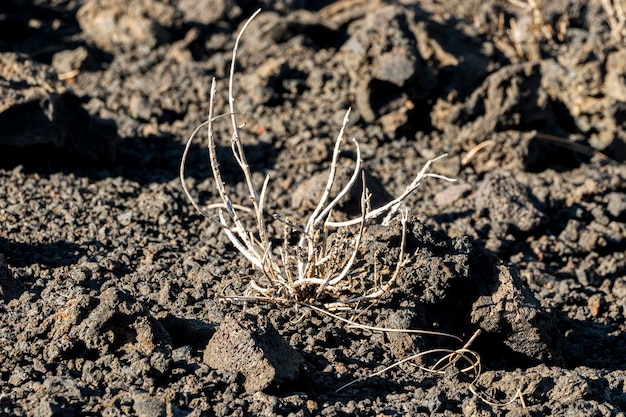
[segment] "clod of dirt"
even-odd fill
[[[624,219],[626,216],[626,193],[621,193],[613,192],[606,195],[607,203],[607,211],[613,216],[617,219]]]
[[[438,102],[433,111],[433,124],[440,129],[452,135],[457,136],[460,141],[470,140],[478,144],[487,138],[494,132],[510,129],[525,130],[554,124],[554,116],[549,107],[548,97],[540,87],[542,79],[540,66],[533,63],[520,63],[506,66],[488,76],[480,87],[476,89],[465,102],[451,106],[445,102]]]
[[[149,358],[150,367],[160,373],[166,372],[171,358],[171,343],[169,335],[160,323],[139,303],[132,296],[115,288],[109,288],[104,291],[97,300],[85,297],[70,302],[57,313],[52,331],[54,337],[60,339],[64,338],[66,332],[70,340],[80,341],[87,350],[96,351],[101,355],[120,352],[143,358]],[[88,310],[92,310],[83,320],[83,316]],[[94,309],[91,304],[96,304]]]
[[[149,314],[144,307],[127,294],[115,288],[109,288],[102,293],[99,298],[99,305],[93,309],[86,319],[69,332],[84,342],[86,347],[90,349],[102,349],[109,350],[116,347],[127,350],[132,349],[138,350],[145,354],[150,354],[157,350],[162,341],[167,341],[169,338],[164,328],[153,318]]]
[[[471,192],[472,188],[471,184],[463,183],[451,185],[436,194],[434,198],[434,202],[437,207],[443,208],[451,206],[454,202],[462,198]]]
[[[164,417],[167,415],[166,408],[166,403],[161,399],[153,397],[147,393],[143,393],[134,395],[133,402],[133,407],[135,412],[138,417]]]
[[[267,11],[260,14],[253,25],[249,29],[248,36],[256,39],[256,49],[286,42],[300,35],[304,35],[318,44],[323,45],[335,40],[338,35],[337,30],[332,23],[326,21],[317,14],[306,10],[297,10],[284,15],[271,11]]]
[[[621,162],[626,159],[626,129],[623,123],[624,102],[626,98],[626,81],[623,76],[626,65],[624,60],[626,56],[623,50],[608,53],[598,46],[602,43],[599,38],[579,31],[570,31],[572,46],[557,59],[546,59],[541,63],[543,76],[542,85],[553,101],[559,101],[566,110],[571,121],[581,133],[588,137],[590,146]]]
[[[607,70],[605,81],[605,89],[608,94],[615,99],[626,103],[626,81],[623,76],[626,72],[626,50],[620,49],[607,56],[606,70]]]
[[[556,327],[549,314],[540,304],[514,270],[481,249],[473,248],[466,238],[451,238],[430,228],[416,220],[410,220],[407,232],[407,251],[410,255],[409,267],[401,274],[396,301],[391,303],[397,308],[381,326],[393,326],[399,328],[429,328],[434,323],[457,323],[463,330],[480,328],[484,333],[476,340],[487,345],[483,351],[492,351],[485,356],[486,362],[505,360],[509,363],[524,364],[535,364],[541,362],[557,362],[561,359],[560,348],[561,344]],[[390,247],[397,237],[394,227],[371,226],[371,233],[364,242],[368,264],[378,265],[378,274],[384,274],[385,265],[393,266],[396,248]],[[406,347],[397,348],[397,344],[406,345],[407,341],[393,336],[392,341],[395,350],[402,352]],[[456,332],[451,328],[439,328],[438,330]],[[491,350],[496,344],[503,349]]]
[[[66,90],[59,81],[53,69],[46,65],[37,63],[24,55],[13,53],[2,53],[0,57],[0,130],[3,134],[0,138],[0,147],[23,149],[34,146],[46,146],[70,152],[91,161],[110,161],[114,159],[117,140],[117,134],[114,122],[106,121],[91,116],[82,106],[78,97]]]
[[[498,236],[503,236],[509,233],[531,232],[548,220],[539,208],[539,204],[533,196],[528,188],[519,182],[509,173],[505,171],[496,171],[487,174],[476,192],[475,202],[477,212],[486,212],[490,220],[490,227]]]
[[[61,51],[55,54],[52,59],[52,66],[59,74],[68,73],[72,71],[85,70],[93,69],[95,63],[87,48],[81,46],[75,49]]]
[[[156,45],[171,41],[171,30],[182,24],[182,14],[180,10],[164,2],[151,0],[141,0],[130,3],[122,0],[88,0],[79,10],[76,17],[83,31],[88,38],[101,48],[109,52],[135,50],[151,51]]]
[[[234,0],[177,0],[176,7],[182,11],[185,21],[197,23],[204,25],[214,24],[225,18],[231,20],[240,16],[242,12],[241,9]]]
[[[381,6],[381,0],[341,0],[332,2],[319,11],[320,16],[327,20],[332,22],[338,26],[344,26],[356,20],[361,19],[368,13],[375,10]]]
[[[475,281],[480,294],[473,304],[471,314],[471,322],[479,327],[489,334],[497,334],[498,343],[502,344],[518,355],[526,357],[525,361],[534,362],[551,362],[560,359],[558,333],[555,324],[514,270],[506,266],[502,262],[498,262],[495,266],[493,273],[494,280],[486,281]]]
[[[380,116],[394,112],[404,115],[404,122],[408,121],[407,111],[412,108],[411,102],[427,95],[434,86],[434,78],[420,55],[415,38],[409,27],[406,14],[401,7],[393,5],[383,7],[366,16],[363,22],[341,49],[345,66],[348,70],[350,78],[350,88],[355,97],[358,110],[366,122],[372,122]]]
[[[300,354],[290,347],[288,343],[282,339],[276,330],[263,315],[257,317],[243,313],[235,313],[225,317],[219,328],[209,342],[204,352],[203,361],[212,368],[228,372],[240,373],[243,377],[245,390],[251,392],[263,390],[273,384],[279,384],[285,380],[294,378],[298,373],[298,369],[303,360]]]

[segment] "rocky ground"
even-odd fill
[[[540,4],[499,0],[378,1],[216,0],[8,0],[0,9],[0,416],[125,415],[150,416],[306,415],[339,416],[356,415],[605,416],[624,415],[626,382],[626,50],[617,1],[561,0]],[[217,113],[228,113],[228,73],[235,37],[244,22],[257,8],[263,8],[241,40],[234,92],[244,145],[257,187],[270,175],[266,212],[302,222],[314,207],[329,171],[333,145],[348,107],[352,108],[346,136],[358,139],[374,206],[399,195],[428,160],[447,152],[448,157],[433,164],[432,172],[458,179],[453,184],[430,177],[404,202],[409,211],[405,248],[408,258],[392,290],[372,304],[363,303],[334,317],[304,305],[233,301],[223,297],[243,294],[249,281],[262,278],[215,224],[198,214],[184,195],[177,173],[187,137],[207,117],[211,78],[218,79]],[[371,224],[351,274],[356,286],[389,279],[398,264],[401,230],[397,220],[388,227]],[[204,142],[191,145],[186,174],[190,191],[203,205],[218,201]],[[225,117],[215,123],[223,180],[236,203],[249,204],[245,183],[229,151],[229,123]],[[429,349],[460,349],[479,331],[467,347],[480,358],[481,372],[461,359],[439,373],[430,370],[442,354],[413,357]],[[458,338],[350,327],[341,318],[380,328],[419,329],[450,333]],[[359,215],[359,194],[347,197],[333,215],[341,219]],[[355,147],[346,141],[340,165],[343,177],[354,167]],[[271,232],[282,230],[269,219]]]

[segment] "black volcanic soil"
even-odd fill
[[[506,1],[440,1],[150,0],[8,0],[0,8],[0,416],[273,416],[384,416],[451,415],[492,416],[616,416],[626,411],[626,47],[599,2],[576,0],[547,2],[539,14]],[[267,212],[304,220],[315,204],[345,112],[352,108],[346,135],[358,139],[374,205],[399,195],[428,159],[447,153],[431,170],[458,180],[453,184],[429,177],[406,202],[409,213],[406,251],[409,258],[394,289],[368,308],[358,306],[358,322],[372,326],[445,331],[464,340],[354,328],[306,306],[229,302],[223,295],[240,295],[256,272],[215,224],[196,213],[183,194],[177,171],[187,137],[207,116],[211,78],[218,81],[217,113],[228,112],[228,73],[235,37],[244,21],[258,8],[264,10],[252,23],[240,44],[234,93],[246,151],[258,188],[269,173]],[[389,227],[371,225],[352,274],[388,278],[398,261],[400,228],[396,221]],[[431,348],[458,348],[480,329],[470,348],[481,357],[482,373],[463,372],[464,361],[439,374],[423,370],[437,359],[431,355],[371,376],[395,362]],[[187,184],[203,205],[218,201],[204,142],[192,145],[187,167]],[[222,175],[235,201],[248,204],[244,182],[229,151],[229,126],[226,118],[216,124]],[[338,219],[359,213],[359,198],[351,197],[336,212]],[[354,145],[345,142],[341,166],[348,172],[354,165]],[[350,319],[355,311],[336,313]]]

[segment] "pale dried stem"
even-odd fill
[[[349,119],[350,109],[348,109],[344,117],[343,122],[335,143],[332,157],[330,170],[326,186],[322,195],[315,209],[308,219],[307,224],[297,246],[301,249],[307,248],[307,261],[301,260],[298,265],[300,277],[304,277],[309,273],[309,269],[313,267],[317,263],[315,258],[320,255],[319,248],[313,240],[313,236],[317,228],[329,217],[332,210],[345,195],[349,192],[356,182],[361,171],[361,156],[360,147],[357,141],[353,138],[356,150],[356,164],[352,175],[349,181],[332,201],[326,205],[335,181],[336,172],[338,167],[338,160],[344,136],[344,131]]]
[[[427,161],[410,185],[406,187],[405,191],[398,197],[384,205],[376,209],[371,210],[366,216],[366,220],[374,219],[388,212],[387,221],[382,224],[387,224],[392,215],[396,213],[402,202],[414,191],[418,188],[422,180],[429,177],[441,179],[450,182],[454,182],[457,180],[437,174],[427,172],[433,163],[447,156],[447,154],[443,154],[443,155]],[[350,226],[358,224],[362,221],[361,217],[341,222],[326,221],[325,225],[329,227],[337,228]]]
[[[233,154],[240,167],[245,179],[250,197],[251,197],[256,217],[256,224],[261,246],[265,248],[269,246],[263,212],[265,193],[269,180],[269,175],[265,178],[260,197],[253,184],[252,175],[244,150],[241,139],[239,127],[236,116],[234,101],[234,78],[238,48],[241,38],[254,18],[260,13],[261,9],[258,9],[245,23],[236,38],[233,49],[229,77],[229,105],[232,129],[233,133],[231,137]],[[276,268],[277,264],[272,264],[273,273],[280,275],[280,268]]]
[[[318,218],[318,214],[322,211],[328,199],[334,183],[337,168],[340,149],[343,140],[344,130],[349,118],[350,109],[348,109],[343,120],[342,126],[335,142],[331,163],[331,166],[325,189],[316,207],[310,216],[305,229],[309,233],[315,225]]]
[[[192,143],[199,130],[213,122],[214,121],[209,119],[196,127],[188,139],[184,149],[179,170],[179,176],[185,195],[192,205],[200,214],[214,222],[223,228],[230,228],[227,224],[222,223],[218,218],[210,214],[200,207],[199,203],[196,200],[191,194],[185,182],[185,169],[187,157]],[[226,208],[226,206],[223,202],[218,204],[220,208]]]
[[[258,204],[258,195],[253,184],[250,170],[241,141],[239,126],[237,122],[234,103],[234,96],[233,92],[234,88],[234,76],[236,64],[236,58],[239,45],[242,36],[252,21],[261,11],[259,8],[244,24],[237,37],[233,49],[229,77],[229,105],[231,117],[231,122],[233,131],[233,135],[232,139],[235,150],[234,154],[244,174],[248,189],[256,208],[256,204]]]
[[[230,227],[225,228],[226,235],[241,253],[257,268],[263,269],[263,249],[257,246],[246,231],[243,223],[237,213],[225,189],[216,155],[216,146],[213,133],[214,106],[216,89],[216,82],[213,77],[210,93],[209,116],[208,130],[207,134],[208,138],[208,147],[210,162],[216,188],[221,199],[225,206],[229,216],[234,223],[236,236],[232,231]],[[227,224],[220,210],[220,224]]]
[[[361,171],[361,154],[360,147],[356,139],[352,139],[355,145],[356,151],[356,164],[352,175],[349,181],[331,202],[324,209],[324,205],[327,200],[333,185],[337,167],[341,142],[342,144],[344,130],[348,120],[350,109],[347,110],[343,123],[335,145],[331,166],[331,171],[329,175],[328,182],[323,196],[315,211],[311,216],[307,225],[307,231],[310,231],[330,215],[330,213],[342,198],[349,192],[356,182]]]
[[[607,16],[608,23],[611,30],[611,34],[615,41],[619,43],[622,43],[626,34],[626,16],[620,0],[601,0],[602,6]]]
[[[514,46],[519,57],[525,58],[530,62],[535,62],[541,59],[540,48],[540,43],[542,36],[546,40],[550,40],[552,36],[551,32],[544,22],[542,8],[542,0],[507,0],[513,5],[522,9],[527,12],[531,20],[531,41],[529,46],[530,50],[526,56],[518,38],[512,39]],[[514,33],[516,30],[516,22],[513,18],[511,21],[511,28]]]
[[[453,357],[455,362],[450,362],[450,365],[454,365],[462,358],[470,365],[459,370],[463,373],[471,371],[475,372],[474,383],[481,372],[480,358],[478,354],[471,350],[464,348],[454,350],[438,348],[439,349],[431,349],[421,352],[415,354],[394,363],[376,372],[367,375],[350,382],[340,387],[335,391],[339,392],[352,385],[362,381],[382,374],[407,362],[413,362],[420,358],[436,354],[445,354],[438,362],[442,360],[446,361]],[[419,369],[429,372],[441,374],[446,372],[432,367],[428,367],[416,364]]]
[[[368,202],[371,197],[365,183],[365,178],[363,175],[363,184],[361,202],[362,218],[363,220],[356,235],[352,252],[350,257],[339,274],[335,277],[329,276],[326,281],[318,290],[316,296],[316,300],[320,297],[327,285],[328,286],[334,286],[340,283],[349,273],[353,265],[359,250],[361,241],[365,231],[366,223],[365,219],[367,214]]]

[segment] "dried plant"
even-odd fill
[[[473,395],[492,407],[505,407],[513,404],[518,401],[522,408],[526,408],[523,395],[519,387],[509,399],[503,401],[491,398],[484,388],[479,386],[479,380],[482,374],[482,364],[480,356],[471,346],[481,333],[480,329],[475,331],[466,343],[460,338],[449,333],[429,330],[413,329],[404,329],[370,326],[356,322],[354,318],[348,319],[319,308],[309,305],[312,310],[331,317],[339,323],[344,323],[348,328],[387,333],[400,333],[424,336],[436,336],[450,339],[464,344],[458,348],[434,348],[414,353],[376,371],[370,372],[339,387],[336,391],[342,391],[355,384],[385,373],[404,364],[409,363],[422,370],[431,373],[441,375],[445,374],[450,368],[454,367],[462,374],[471,378],[468,388]]]
[[[551,26],[545,23],[542,8],[542,0],[508,0],[510,4],[520,8],[527,13],[528,24],[519,27],[517,20],[512,18],[510,22],[511,29],[510,33],[510,37],[517,54],[520,58],[525,59],[529,62],[537,62],[541,60],[541,46],[542,42],[551,41],[553,37],[553,31]]]
[[[541,45],[545,43],[553,43],[555,38],[561,41],[565,39],[568,26],[567,19],[567,10],[564,10],[563,15],[554,28],[544,20],[542,0],[506,0],[511,4],[525,11],[527,23],[521,26],[515,18],[510,19],[509,39],[518,57],[531,62],[537,62],[541,60]],[[620,47],[623,43],[626,38],[626,15],[623,5],[623,0],[600,0],[599,2],[605,14],[612,38]]]
[[[433,177],[449,181],[455,180],[429,172],[430,165],[442,157],[428,161],[401,195],[381,207],[372,209],[370,205],[370,194],[363,181],[363,190],[361,198],[361,215],[357,218],[342,222],[335,222],[330,219],[332,211],[363,176],[360,148],[356,139],[352,139],[356,154],[356,164],[350,179],[331,200],[331,194],[340,162],[339,156],[350,111],[346,112],[341,128],[335,141],[328,180],[319,201],[303,227],[277,214],[266,215],[266,201],[270,176],[266,176],[259,193],[252,180],[252,173],[245,154],[234,104],[234,71],[239,42],[246,29],[260,11],[256,11],[243,26],[235,41],[232,57],[229,78],[229,113],[217,116],[215,110],[216,80],[212,79],[208,119],[194,130],[187,142],[180,166],[180,177],[185,194],[196,210],[222,228],[229,239],[238,251],[242,253],[261,274],[257,279],[252,279],[241,298],[269,300],[279,302],[323,303],[326,309],[336,309],[363,301],[377,299],[390,290],[397,279],[406,261],[404,253],[407,213],[401,214],[402,236],[399,258],[394,273],[383,283],[373,280],[356,279],[351,274],[363,237],[371,220],[385,216],[383,224],[389,225],[390,221],[398,212],[403,202],[420,184],[424,178]],[[185,163],[192,142],[199,131],[206,127],[207,132],[210,163],[220,201],[205,210],[191,195],[185,183]],[[219,167],[214,136],[214,124],[219,117],[230,117],[232,128],[231,147],[232,153],[244,177],[252,207],[244,207],[234,204],[226,189]],[[277,239],[268,233],[268,220],[281,222],[283,226],[282,246],[275,248],[271,243]],[[255,232],[247,231],[241,216],[243,212],[251,213],[254,218]],[[215,215],[206,210],[215,210]]]
[[[618,44],[622,44],[622,43],[626,37],[626,16],[622,4],[622,0],[601,0],[601,4],[607,16],[608,23],[611,31],[611,35]]]

